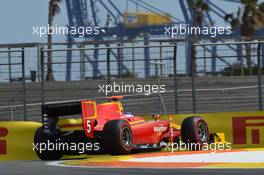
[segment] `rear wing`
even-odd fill
[[[57,132],[57,124],[59,120],[59,117],[65,116],[78,115],[82,115],[83,123],[83,128],[87,136],[91,138],[94,138],[94,128],[96,124],[97,111],[96,102],[97,101],[89,100],[78,100],[78,101],[50,103],[43,104],[41,107],[42,113],[42,123],[44,128],[44,132],[47,133],[51,133],[53,134]],[[114,96],[106,98],[111,101],[117,101],[121,100],[124,96]]]
[[[76,115],[81,115],[82,113],[81,101],[79,100],[77,101],[66,102],[58,103],[50,103],[44,104],[41,106],[42,116],[42,123],[44,128],[44,132],[47,133],[56,133],[57,124],[59,120],[59,117],[65,116]]]
[[[57,131],[57,124],[59,120],[59,117],[65,116],[78,115],[82,115],[83,124],[83,128],[86,134],[89,138],[94,138],[94,130],[95,124],[96,126],[95,120],[97,116],[96,101],[86,100],[78,100],[80,101],[75,101],[59,103],[51,103],[43,104],[42,107],[42,123],[44,128],[44,132],[46,133],[55,134]]]

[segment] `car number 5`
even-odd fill
[[[92,128],[91,125],[91,121],[89,120],[88,119],[86,123],[87,127],[87,133],[91,133]]]

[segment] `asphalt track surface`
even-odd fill
[[[134,168],[130,169],[122,168],[119,169],[115,168],[95,168],[63,167],[49,166],[45,164],[49,162],[41,161],[13,161],[11,162],[0,162],[0,175],[48,175],[46,174],[53,175],[51,174],[58,175],[116,175],[173,175],[203,175],[216,174],[239,175],[250,175],[248,174],[257,175],[264,175],[264,169],[138,169]]]

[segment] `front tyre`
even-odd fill
[[[200,150],[203,144],[208,144],[210,139],[209,130],[207,124],[204,119],[200,117],[193,116],[185,119],[184,120],[182,123],[181,130],[181,136],[182,140],[186,145],[187,143],[188,148],[192,150]]]
[[[38,147],[34,149],[36,153],[41,160],[58,160],[63,157],[63,152],[62,152],[58,150],[52,149],[54,150],[49,150],[48,145],[48,143],[52,144],[57,142],[60,137],[59,134],[53,135],[49,135],[45,133],[43,127],[39,127],[41,128],[38,128],[35,134],[34,139],[34,144],[39,146]],[[41,147],[43,148],[40,148]],[[43,149],[44,148],[46,149]]]
[[[133,141],[133,137],[131,128],[129,124],[126,120],[113,120],[106,123],[103,129],[103,138],[104,146],[109,153],[113,155],[121,155],[130,153],[131,149],[132,151]]]

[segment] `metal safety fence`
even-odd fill
[[[0,77],[6,81],[0,83],[0,96],[1,100],[0,111],[0,120],[40,120],[41,107],[42,103],[58,101],[69,101],[79,99],[95,99],[99,101],[105,100],[105,96],[114,95],[125,95],[123,102],[126,110],[135,114],[146,115],[158,113],[198,113],[225,111],[262,110],[263,103],[262,94],[263,87],[262,79],[264,60],[263,41],[241,42],[211,42],[201,41],[191,45],[190,54],[182,51],[190,46],[190,41],[171,41],[155,42],[149,45],[128,43],[118,43],[114,45],[105,43],[100,45],[79,43],[75,48],[56,48],[49,50],[44,47],[39,47],[35,58],[28,57],[24,49],[0,51]],[[119,86],[119,89],[127,85],[131,91],[120,91],[116,93],[113,89],[114,85]],[[112,91],[108,93],[99,91],[102,86],[108,87],[112,86]],[[33,66],[29,66],[31,59],[35,59]],[[165,85],[165,92],[160,86]],[[139,85],[141,90],[136,89]]]
[[[27,113],[27,109],[26,104],[27,104],[26,97],[26,91],[25,58],[25,54],[24,49],[14,50],[10,50],[10,49],[6,51],[0,51],[0,73],[2,77],[3,78],[11,82],[10,84],[2,83],[0,85],[0,98],[1,96],[0,105],[0,112],[1,116],[9,114],[9,110],[2,106],[12,106],[11,111],[11,118],[14,118],[15,115],[22,115],[24,116],[24,120],[26,120]],[[13,106],[19,105],[19,104],[23,104],[16,108]]]
[[[240,98],[241,97],[245,96],[245,93],[255,97],[254,101],[248,101],[248,105],[254,104],[258,110],[263,110],[263,82],[262,78],[264,71],[264,40],[258,40],[254,41],[235,42],[213,43],[206,43],[194,44],[195,52],[195,57],[192,58],[191,70],[192,86],[192,94],[193,112],[199,112],[199,102],[198,95],[207,96],[209,95],[205,94],[197,93],[196,89],[200,86],[196,81],[196,77],[201,76],[207,76],[208,72],[205,70],[212,69],[210,73],[214,76],[220,76],[224,77],[233,76],[235,81],[238,76],[242,76],[247,75],[252,82],[251,86],[256,87],[255,91],[246,91],[240,94]],[[209,48],[221,51],[213,54],[209,54],[205,51]],[[241,102],[239,104],[243,103],[244,98],[241,98]],[[210,66],[208,66],[207,62],[211,62]],[[237,84],[246,82],[239,82],[238,80]],[[243,87],[242,89],[248,89]],[[242,108],[241,110],[246,110]]]

